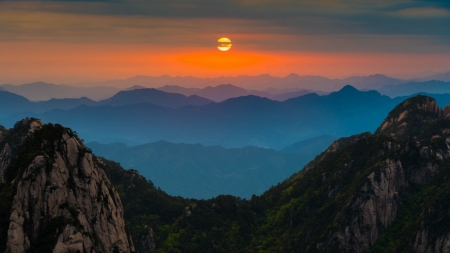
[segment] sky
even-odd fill
[[[450,70],[450,1],[446,0],[236,0],[124,0],[74,1],[70,0],[48,1],[0,1],[0,83],[17,84],[42,80],[57,83],[69,83],[123,79],[138,75],[157,76],[162,75],[208,77],[268,74],[281,77],[293,73],[300,75],[319,75],[332,78],[340,78],[356,75],[384,74],[394,76],[408,75],[425,71],[444,72]],[[226,37],[232,40],[232,48],[226,52],[217,50],[217,39]]]

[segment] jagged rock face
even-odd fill
[[[6,168],[10,164],[11,158],[11,149],[8,143],[6,143],[3,148],[3,149],[0,153],[0,179],[1,177],[0,183],[5,183],[4,176],[4,172]]]
[[[138,249],[138,252],[141,253],[154,253],[155,251],[155,241],[153,235],[153,230],[150,228],[148,228],[146,232],[139,234],[137,240],[136,249]]]
[[[376,133],[383,133],[395,137],[403,137],[405,134],[410,132],[410,128],[417,128],[417,125],[412,125],[412,123],[431,121],[434,121],[438,119],[447,117],[450,113],[450,105],[443,108],[439,108],[435,99],[428,97],[419,95],[405,101],[392,110],[386,119],[377,130]]]
[[[2,126],[0,126],[0,179],[1,177],[0,183],[5,183],[4,174],[5,170],[10,163],[13,155],[13,151],[16,151],[23,142],[26,137],[34,133],[38,129],[42,128],[43,124],[41,120],[29,118],[26,118],[16,124],[15,128],[21,128],[25,127],[26,129],[21,131],[23,133],[15,133],[21,135],[20,140],[13,140],[9,143],[4,141],[2,148],[2,143],[5,137],[8,136],[8,131]]]
[[[407,185],[403,169],[400,161],[387,160],[380,168],[369,175],[367,181],[360,190],[360,194],[349,203],[349,208],[353,210],[358,210],[346,225],[330,236],[327,242],[337,243],[340,252],[362,252],[375,244],[381,234],[395,219],[400,208],[400,202],[399,193],[403,191]],[[317,248],[322,251],[326,243],[320,243]]]
[[[16,188],[16,192],[11,210],[6,253],[38,252],[51,251],[55,253],[86,252],[129,252],[134,251],[134,247],[123,220],[123,208],[118,194],[95,159],[78,139],[64,131],[60,138],[51,143],[47,140],[42,140],[41,146],[45,151],[48,146],[54,146],[54,154],[45,153],[36,156],[26,168],[20,168],[19,173],[13,184]]]
[[[432,239],[430,235],[430,231],[428,230],[420,230],[417,234],[412,245],[412,252],[421,253],[433,253],[450,252],[450,233],[441,236],[436,239]]]

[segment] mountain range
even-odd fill
[[[320,76],[301,76],[292,73],[284,77],[276,77],[265,74],[257,76],[218,77],[214,78],[179,77],[173,77],[165,75],[160,77],[142,76],[137,76],[122,80],[114,80],[101,82],[81,83],[82,86],[100,86],[123,87],[131,87],[136,85],[149,88],[155,88],[162,87],[167,85],[172,86],[174,85],[183,87],[200,88],[211,86],[216,86],[224,84],[231,84],[249,90],[262,90],[270,88],[285,89],[293,88],[298,89],[315,90],[328,92],[335,91],[346,85],[351,85],[359,89],[376,89],[388,84],[396,84],[405,83],[405,80],[398,79],[379,74],[364,76],[354,76],[342,79],[332,79]]]
[[[0,91],[0,117],[6,117],[14,113],[41,113],[56,109],[66,110],[75,108],[81,105],[98,106],[106,105],[110,106],[129,105],[143,103],[148,103],[172,108],[176,108],[191,105],[203,105],[214,102],[213,101],[193,95],[188,97],[180,94],[171,93],[167,93],[154,89],[142,89],[138,90],[121,91],[110,98],[97,102],[85,97],[77,98],[52,99],[45,101],[33,102],[22,96],[6,91]]]
[[[218,102],[234,97],[254,95],[280,101],[310,93],[315,93],[322,95],[338,90],[346,85],[350,85],[361,90],[379,90],[383,94],[394,96],[402,96],[409,95],[419,92],[438,93],[430,90],[418,90],[414,87],[410,90],[405,86],[399,91],[389,94],[391,89],[399,84],[420,83],[426,88],[427,81],[450,81],[450,72],[444,73],[434,73],[430,72],[428,76],[423,73],[421,78],[409,79],[398,79],[379,74],[367,76],[354,76],[342,79],[332,79],[319,76],[302,76],[291,74],[285,77],[274,77],[269,75],[205,78],[160,76],[162,77],[138,76],[122,80],[116,80],[93,83],[84,83],[69,85],[59,85],[41,82],[18,85],[0,84],[1,89],[23,96],[32,101],[43,101],[55,98],[75,98],[86,97],[96,101],[107,99],[121,90],[128,90],[150,88],[157,88],[163,91],[182,94],[187,96],[196,95]]]
[[[208,104],[214,102],[210,100],[196,95],[185,96],[181,94],[175,93],[170,93],[162,91],[155,89],[151,89],[145,88],[143,89],[136,89],[125,91],[121,91],[116,94],[112,97],[104,100],[99,101],[96,105],[102,105],[119,106],[135,104],[142,103],[149,103],[165,107],[172,108],[177,108],[190,105],[196,106],[200,106]]]
[[[263,194],[246,199],[227,195],[220,195],[207,200],[191,199],[170,196],[134,170],[124,170],[118,163],[94,156],[72,130],[57,124],[43,124],[34,118],[20,121],[10,130],[0,127],[0,172],[2,179],[0,186],[0,250],[8,252],[100,252],[300,252],[371,252],[413,252],[422,253],[447,252],[450,244],[450,207],[448,203],[450,184],[450,107],[440,108],[433,98],[419,95],[403,101],[386,114],[374,133],[362,133],[337,140],[301,170],[295,173],[281,183],[268,189]]]
[[[57,122],[75,127],[84,139],[103,143],[122,142],[128,145],[143,144],[163,140],[175,143],[200,143],[204,145],[220,145],[226,147],[242,147],[247,145],[279,149],[286,147],[294,142],[322,135],[342,136],[365,131],[373,131],[378,123],[393,106],[404,98],[392,99],[375,91],[359,91],[349,85],[338,91],[325,96],[310,94],[281,102],[255,96],[248,96],[229,99],[220,103],[212,103],[201,106],[187,106],[175,109],[145,103],[133,104],[121,106],[92,106],[82,105],[76,108],[65,110],[57,109],[43,113],[18,113],[2,120],[3,124],[10,126],[21,118],[29,116],[40,118],[47,122]]]
[[[377,90],[382,94],[387,95],[391,97],[406,96],[419,93],[440,94],[450,94],[450,82],[431,80],[433,81],[415,82],[411,82],[403,84],[395,85],[387,85]]]
[[[374,131],[377,125],[392,108],[407,97],[398,97],[393,99],[382,95],[375,91],[359,91],[349,85],[338,91],[321,97],[316,94],[309,94],[281,102],[255,96],[248,96],[229,99],[220,103],[212,103],[201,106],[186,106],[175,109],[147,103],[132,104],[121,106],[92,106],[84,105],[71,109],[65,110],[57,109],[41,113],[18,113],[2,120],[4,125],[10,126],[20,119],[29,116],[40,118],[47,122],[57,122],[75,127],[81,136],[88,141],[95,141],[102,143],[122,142],[128,145],[135,145],[155,142],[162,140],[174,143],[198,143],[209,146],[214,145],[220,145],[227,148],[236,147],[251,146],[281,149],[295,142],[322,135],[344,136],[366,131]],[[441,95],[438,102],[446,104],[450,102],[450,95]]]
[[[141,174],[171,195],[189,198],[205,199],[214,197],[221,194],[229,194],[244,198],[249,198],[254,194],[259,195],[272,186],[277,184],[302,168],[305,164],[323,151],[331,142],[327,145],[311,139],[308,143],[316,143],[317,151],[307,150],[308,146],[304,145],[305,154],[300,153],[278,152],[274,150],[247,146],[242,148],[226,149],[220,146],[205,146],[198,144],[176,144],[163,141],[130,147],[120,143],[104,144],[93,142],[86,144],[95,154],[120,163],[124,168],[137,170]]]
[[[98,86],[82,87],[66,85],[60,85],[42,82],[33,83],[18,85],[5,84],[0,86],[4,90],[16,94],[23,96],[32,101],[44,101],[48,100],[53,99],[76,98],[87,97],[93,100],[99,100],[104,99],[110,97],[118,92],[120,90],[118,88],[105,86]]]
[[[204,88],[188,88],[177,86],[172,85],[172,86],[167,85],[159,88],[158,89],[166,92],[182,94],[186,96],[197,95],[214,101],[219,102],[232,98],[251,95],[268,98],[272,100],[283,101],[292,98],[305,95],[311,93],[315,93],[321,95],[328,94],[320,91],[315,91],[302,89],[293,91],[280,91],[272,93],[271,92],[254,90],[249,90],[229,84],[223,84],[213,87],[209,86]]]
[[[28,101],[24,98],[7,92],[0,92],[2,106],[0,111],[3,116],[2,123],[9,127],[22,118],[31,116],[41,118],[47,122],[57,122],[74,126],[82,137],[88,141],[95,141],[102,143],[122,142],[128,145],[139,145],[163,140],[174,143],[198,143],[209,146],[220,145],[228,148],[248,146],[282,149],[295,142],[323,135],[344,136],[364,131],[374,131],[378,122],[382,120],[384,115],[396,105],[408,97],[389,98],[374,91],[359,91],[349,85],[338,91],[322,96],[313,93],[280,102],[251,95],[229,99],[219,103],[214,103],[206,99],[197,97],[188,97],[173,93],[167,93],[154,89],[144,89],[123,91],[104,101],[94,102],[88,99],[54,100],[36,103]],[[446,94],[430,94],[441,105],[450,104],[450,96]],[[65,104],[56,106],[56,102]]]

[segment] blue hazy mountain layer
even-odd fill
[[[149,89],[143,88],[145,89],[138,89],[123,91],[119,92],[111,98],[100,101],[97,105],[107,105],[118,106],[134,104],[141,103],[151,103],[153,104],[171,108],[177,108],[189,105],[199,106],[208,104],[214,102],[210,100],[196,95],[186,96],[181,94],[164,92],[156,89],[148,88]]]
[[[213,103],[213,101],[194,95],[189,97],[180,94],[163,92],[155,89],[136,89],[138,90],[121,91],[110,98],[97,102],[85,97],[77,98],[52,99],[45,101],[33,102],[22,96],[6,91],[0,90],[0,117],[3,118],[15,113],[21,112],[30,113],[40,113],[55,109],[59,109],[66,110],[75,108],[81,105],[96,106],[102,106],[107,105],[114,106],[129,105],[143,103],[149,103],[171,108],[177,108],[189,105],[199,106]]]
[[[46,122],[58,123],[70,126],[77,130],[79,135],[87,141],[97,141],[101,143],[123,142],[128,145],[135,145],[149,143],[163,140],[175,143],[200,143],[204,145],[220,145],[228,148],[233,147],[253,146],[280,149],[284,148],[298,141],[323,135],[330,135],[338,137],[374,130],[392,108],[408,97],[398,97],[394,99],[381,95],[376,91],[359,91],[350,86],[346,86],[339,91],[323,96],[315,94],[309,94],[281,102],[255,96],[248,96],[229,99],[220,103],[212,103],[201,106],[186,106],[175,109],[147,103],[133,104],[121,106],[90,106],[84,105],[68,110],[57,109],[43,113],[19,113],[1,120],[1,124],[11,126],[18,120],[28,116],[40,118]],[[435,97],[440,105],[450,104],[450,95],[429,95]]]
[[[392,85],[386,85],[377,90],[382,94],[387,95],[391,97],[406,96],[414,94],[423,92],[427,93],[436,94],[450,93],[450,82],[431,80],[433,81],[417,82],[412,82],[404,84]]]
[[[322,135],[324,136],[320,136],[296,142],[281,150],[280,149],[281,152],[299,154],[304,154],[317,155],[324,151],[327,147],[331,145],[337,138],[333,136],[329,135]]]
[[[249,199],[253,194],[259,195],[272,186],[277,184],[302,169],[304,165],[316,156],[310,155],[284,153],[269,149],[249,147],[227,149],[220,146],[205,146],[198,144],[177,144],[160,141],[159,142],[131,147],[119,143],[107,144],[101,144],[93,142],[86,144],[98,155],[119,162],[124,168],[135,169],[148,179],[171,195],[193,198],[210,198],[222,194],[229,194]]]
[[[229,99],[220,103],[213,103],[200,106],[187,106],[175,109],[147,103],[135,104],[120,106],[90,106],[84,105],[68,110],[57,109],[43,113],[19,113],[2,120],[2,125],[11,126],[18,120],[27,116],[33,116],[41,119],[45,122],[52,122],[70,126],[77,130],[79,135],[87,141],[97,141],[101,143],[122,142],[130,145],[143,144],[163,140],[175,143],[200,143],[204,145],[220,145],[226,147],[241,147],[249,145],[253,146],[280,149],[298,141],[322,135],[330,135],[338,137],[368,131],[374,131],[378,124],[393,107],[405,98],[392,99],[375,91],[359,91],[350,86],[346,86],[340,90],[325,96],[310,94],[281,102],[255,96],[248,96]]]

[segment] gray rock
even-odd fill
[[[332,243],[336,243],[338,248],[335,252],[362,252],[368,249],[375,244],[381,234],[395,219],[399,210],[401,204],[399,201],[399,193],[405,189],[407,185],[401,163],[399,161],[387,160],[377,171],[372,173],[368,176],[368,180],[361,189],[361,194],[353,198],[348,205],[352,210],[358,210],[350,219],[350,220],[344,227],[340,227],[338,231],[331,233],[329,238],[325,242],[317,244],[317,249],[321,251]]]
[[[134,251],[134,247],[123,220],[123,208],[118,194],[94,158],[76,138],[64,133],[60,140],[55,141],[56,148],[55,153],[36,156],[29,166],[23,169],[15,180],[16,192],[11,210],[6,253],[20,253],[25,252],[31,248],[34,242],[40,238],[47,236],[55,238],[56,243],[53,248],[53,253],[88,252],[112,252],[117,249],[120,253]],[[49,224],[58,224],[59,228],[50,235],[41,234]],[[47,146],[43,141],[42,146]]]

